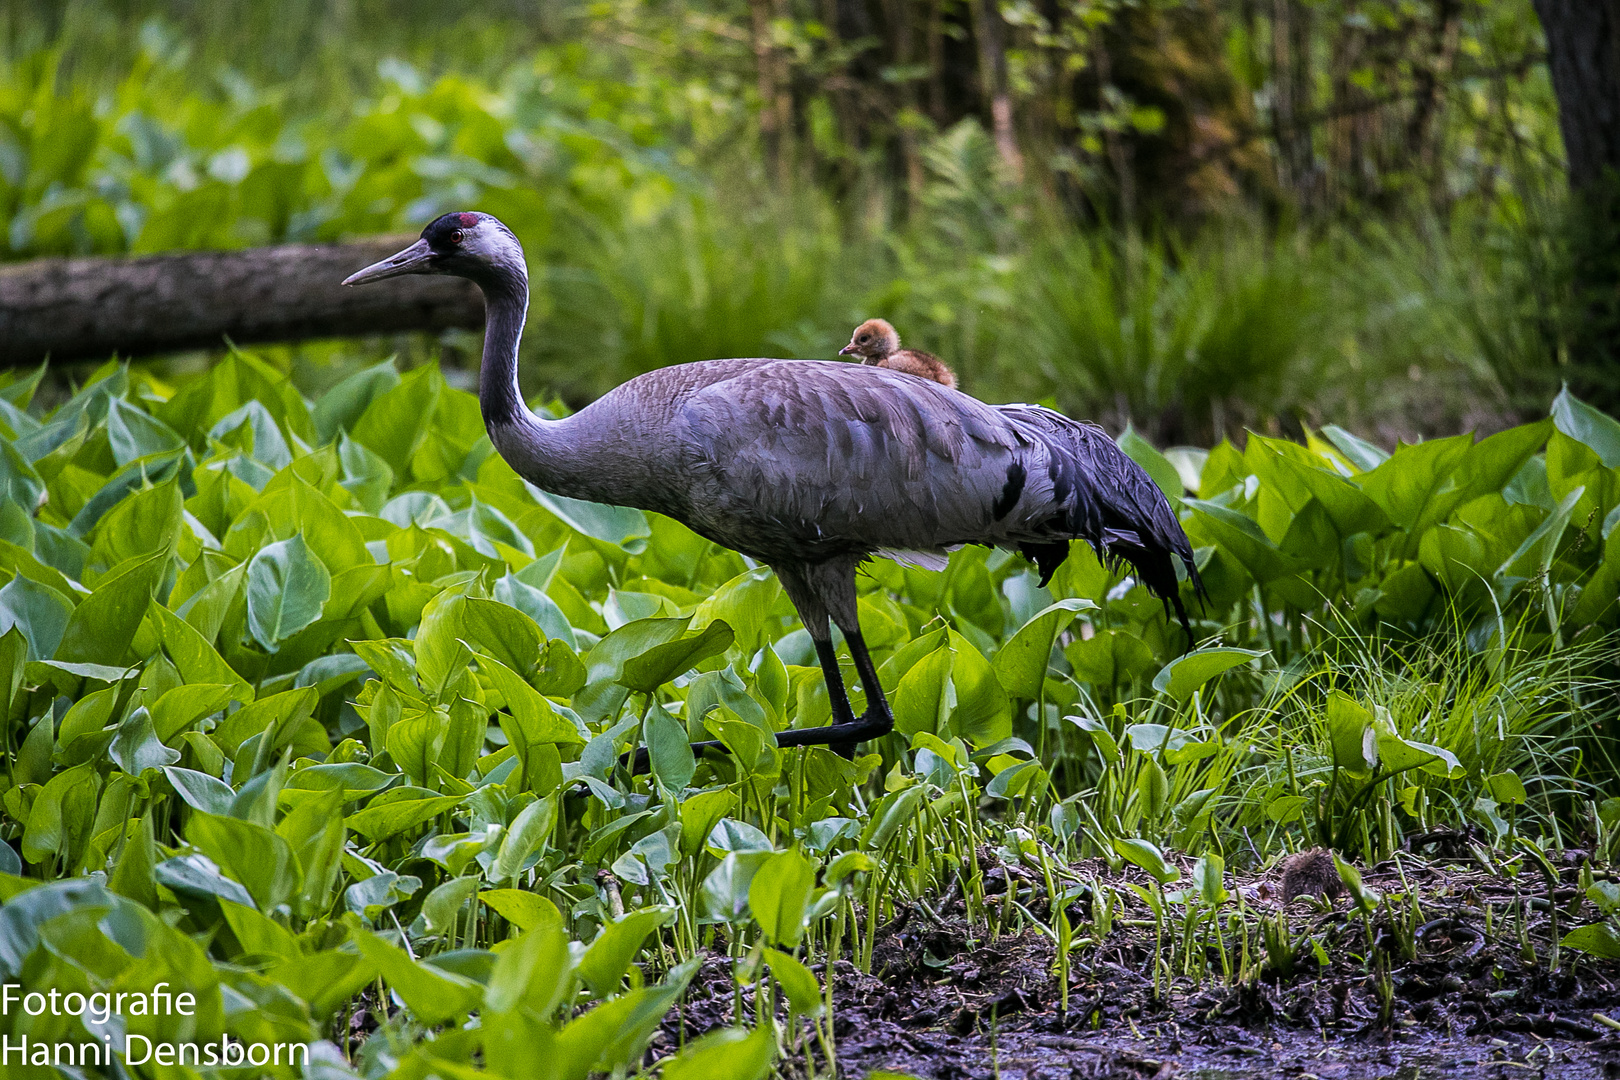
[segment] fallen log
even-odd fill
[[[130,357],[225,345],[289,341],[483,326],[483,301],[474,285],[458,278],[404,276],[384,289],[347,289],[339,284],[348,275],[407,246],[415,237],[392,236],[345,244],[317,245],[290,244],[226,252],[183,252],[140,257],[79,257],[0,265],[0,368],[33,365],[48,357],[57,362]]]

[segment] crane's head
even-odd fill
[[[890,323],[882,319],[871,319],[862,323],[855,331],[849,344],[840,350],[840,355],[850,355],[858,357],[866,364],[876,364],[899,350],[900,340],[897,333]]]
[[[527,275],[521,244],[507,226],[491,215],[477,212],[459,212],[442,215],[424,229],[419,240],[400,252],[363,269],[345,279],[343,285],[357,285],[408,274],[437,274],[469,278],[482,285],[519,279],[526,285]]]

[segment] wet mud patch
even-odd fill
[[[1285,906],[1276,876],[1236,881],[1251,928],[1246,938],[1229,923],[1222,939],[1163,940],[1184,930],[1178,918],[1165,925],[1159,947],[1175,968],[1154,985],[1155,931],[1150,909],[1121,885],[1132,876],[1095,865],[1076,867],[1074,876],[1111,890],[1117,904],[1109,932],[1097,939],[1084,893],[1068,909],[1079,944],[1071,953],[1066,1010],[1056,971],[1050,912],[1034,901],[1001,934],[971,933],[960,903],[901,905],[876,937],[869,974],[840,959],[834,966],[834,1035],[839,1076],[892,1072],[933,1080],[1225,1077],[1321,1078],[1552,1077],[1568,1080],[1620,1078],[1620,965],[1563,949],[1550,970],[1555,934],[1600,917],[1574,886],[1578,870],[1530,889],[1463,864],[1402,862],[1369,870],[1366,882],[1399,899],[1365,921],[1345,900],[1303,899]],[[737,1002],[753,1017],[753,988],[736,988],[730,959],[712,956],[660,1039],[673,1043],[683,1022],[688,1037],[734,1021]],[[1281,912],[1291,956],[1267,951],[1256,928]],[[801,1044],[798,1063],[784,1065],[789,1075],[806,1073]],[[811,1055],[824,1073],[819,1044],[810,1039]]]

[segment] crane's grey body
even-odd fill
[[[550,493],[664,513],[712,540],[773,566],[798,609],[822,659],[837,722],[830,728],[780,733],[784,746],[821,742],[843,745],[886,732],[893,723],[858,630],[854,567],[874,552],[896,552],[937,566],[946,551],[967,543],[1019,549],[1038,561],[1044,581],[1067,554],[1070,539],[1087,539],[1105,559],[1130,561],[1148,587],[1183,613],[1171,556],[1178,556],[1197,585],[1191,549],[1162,492],[1101,430],[1033,405],[990,405],[939,384],[883,368],[810,360],[728,359],[673,366],[636,377],[565,420],[543,421],[524,406],[516,383],[516,353],[527,303],[527,281],[516,239],[487,214],[450,214],[431,224],[414,247],[349,278],[351,283],[406,273],[451,273],[469,277],[484,289],[489,313],[479,399],[493,445],[521,476]],[[828,618],[844,632],[871,705],[861,722],[852,716],[832,651]]]

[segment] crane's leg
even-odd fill
[[[859,560],[851,558],[810,566],[773,567],[814,643],[827,685],[834,723],[823,727],[780,731],[776,736],[778,747],[828,745],[849,758],[858,743],[890,734],[894,720],[859,628],[853,569]],[[853,714],[831,638],[829,616],[843,633],[869,704],[865,713],[857,719]],[[642,746],[631,757],[631,772],[639,774],[648,771],[648,750]],[[693,751],[724,746],[717,741],[693,742]]]
[[[806,567],[775,568],[787,594],[797,608],[817,647],[833,708],[834,725],[777,732],[778,746],[829,745],[845,756],[852,756],[855,744],[888,734],[893,729],[893,718],[860,631],[854,581],[854,571],[859,559],[847,558]],[[828,616],[842,631],[868,702],[868,708],[861,718],[854,718],[833,649],[827,625]]]

